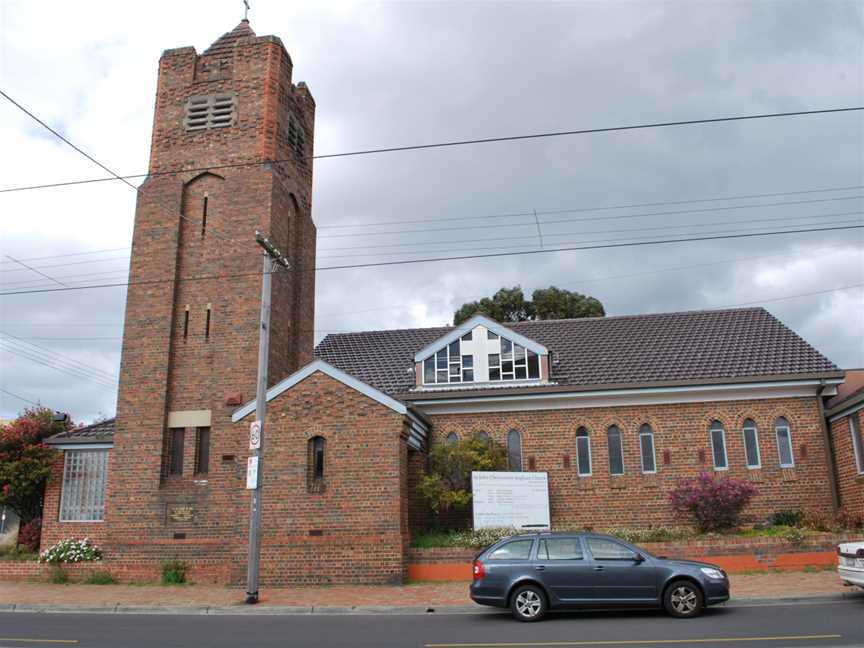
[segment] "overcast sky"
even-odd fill
[[[279,35],[294,61],[295,82],[306,80],[317,102],[316,154],[389,146],[710,117],[864,105],[864,4],[856,1],[756,2],[447,2],[337,3],[252,0],[251,25],[258,35]],[[319,228],[318,266],[472,252],[538,249],[536,208],[546,248],[593,240],[631,240],[711,232],[764,231],[861,223],[864,176],[864,123],[862,112],[576,136],[316,161],[313,217]],[[864,365],[864,240],[862,229],[324,272],[317,276],[316,340],[333,331],[443,325],[461,303],[518,283],[527,291],[554,285],[594,295],[610,315],[762,304],[842,368]],[[192,45],[200,52],[242,18],[242,1],[127,2],[53,2],[0,0],[0,87],[94,156],[120,173],[146,172],[159,55],[164,49]],[[0,389],[72,414],[79,422],[114,413],[125,295],[123,287],[0,297]],[[125,184],[110,183],[0,194],[0,254],[13,256],[69,285],[125,281],[136,193]],[[0,100],[0,188],[103,176],[102,172],[4,101]],[[0,292],[58,285],[4,257],[0,261]],[[772,197],[593,211],[542,212],[735,196],[780,193]],[[27,403],[0,392],[0,417],[14,416]],[[430,222],[372,227],[333,226],[422,219]],[[529,212],[532,216],[475,217]]]

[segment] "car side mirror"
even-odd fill
[[[633,559],[636,564],[639,564],[645,561],[645,557],[642,555],[638,553],[636,553]]]

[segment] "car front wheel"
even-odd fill
[[[701,613],[704,607],[704,598],[700,588],[696,585],[689,581],[674,581],[666,590],[664,598],[664,608],[670,615],[680,618],[689,618],[697,616]]]
[[[544,593],[537,587],[533,585],[528,585],[517,588],[514,592],[511,599],[511,608],[513,616],[519,621],[528,622],[538,621],[545,615],[547,607],[546,599]]]

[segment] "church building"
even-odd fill
[[[509,470],[547,472],[552,526],[641,527],[677,524],[667,497],[678,479],[706,472],[754,481],[760,491],[747,513],[760,520],[779,510],[846,507],[864,515],[864,456],[859,415],[864,404],[858,391],[825,414],[825,401],[836,397],[845,373],[761,307],[507,324],[478,314],[460,326],[333,334],[314,347],[316,228],[311,216],[315,102],[307,84],[292,79],[292,60],[279,38],[255,35],[246,19],[200,54],[190,47],[166,50],[160,60],[148,179],[142,185],[136,209],[116,419],[57,435],[49,443],[64,453],[47,485],[43,523],[43,549],[63,538],[88,536],[104,549],[106,565],[127,577],[154,577],[165,559],[185,560],[194,579],[237,584],[244,581],[250,507],[246,479],[250,421],[254,420],[259,334],[261,259],[254,232],[261,231],[285,254],[291,266],[272,275],[261,559],[261,584],[398,582],[404,578],[411,531],[431,521],[415,487],[433,445],[477,435],[491,437],[507,448]]]

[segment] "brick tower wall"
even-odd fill
[[[160,59],[149,176],[142,186],[137,205],[122,355],[116,430],[108,483],[106,552],[110,556],[211,557],[215,565],[229,556],[219,547],[247,532],[247,502],[237,484],[245,469],[248,440],[229,420],[236,404],[227,405],[227,397],[254,399],[256,376],[261,276],[261,252],[254,239],[256,229],[271,237],[288,257],[292,267],[273,276],[269,379],[272,385],[313,358],[315,227],[311,219],[312,161],[298,158],[289,141],[289,114],[305,131],[305,153],[312,156],[315,103],[305,84],[292,84],[292,61],[277,37],[257,37],[243,23],[200,56],[193,48],[168,49]],[[195,474],[195,428],[186,428],[182,475],[166,475],[168,413],[193,410],[211,411],[209,471]],[[183,123],[189,97],[233,92],[236,97],[236,122],[228,127],[188,131]]]

